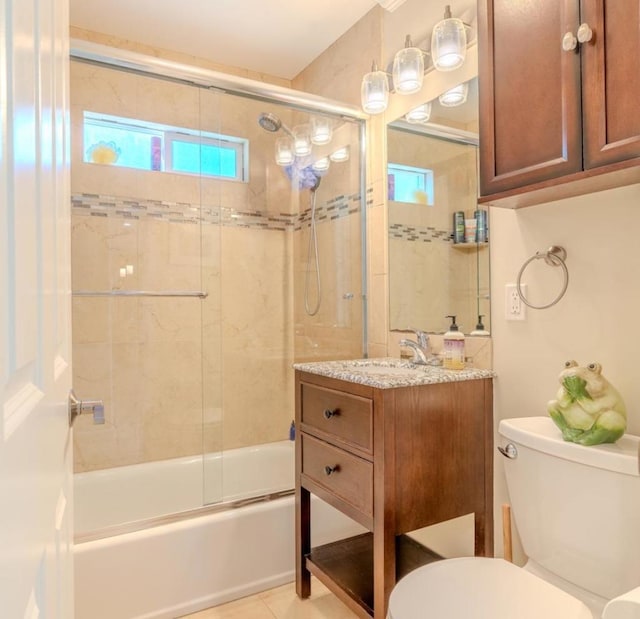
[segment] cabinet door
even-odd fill
[[[479,0],[479,95],[480,117],[480,195],[489,195],[570,174],[582,170],[582,141],[580,87],[580,57],[578,51],[562,51],[562,38],[567,31],[576,32],[579,24],[579,0]]]
[[[586,169],[640,156],[640,73],[638,66],[640,55],[640,0],[583,0],[582,21],[587,23],[593,31],[592,41],[582,44],[583,80],[584,164]]]

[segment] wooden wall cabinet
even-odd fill
[[[636,0],[480,0],[478,4],[480,152],[480,201],[508,207],[524,206],[640,181],[640,73],[637,67],[640,56],[640,2]],[[563,38],[575,36],[583,22],[593,31],[590,40],[580,43],[572,50],[563,50]]]
[[[297,370],[296,378],[296,589],[301,598],[310,596],[310,577],[313,573],[361,618],[385,619],[389,595],[398,578],[417,567],[441,557],[402,534],[473,512],[475,521],[475,551],[477,555],[492,556],[493,550],[493,457],[492,382],[490,378],[386,389],[381,389]],[[316,495],[364,526],[368,533],[311,549],[310,492]]]

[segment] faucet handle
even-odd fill
[[[412,331],[416,336],[418,345],[424,350],[426,351],[428,344],[428,335],[424,331],[417,329],[409,327],[408,330]]]

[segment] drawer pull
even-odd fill
[[[340,468],[338,464],[332,467],[327,465],[324,468],[325,475],[329,476],[334,473],[339,472]]]
[[[323,413],[323,416],[328,420],[335,416],[339,416],[339,409],[335,408],[337,409],[325,409]]]

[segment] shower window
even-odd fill
[[[84,162],[106,164],[139,169],[208,176],[220,179],[246,182],[248,178],[248,140],[234,136],[222,135],[179,127],[173,127],[139,120],[85,112],[84,117]]]
[[[434,205],[434,183],[433,170],[422,168],[403,165],[392,163],[388,163],[388,190],[389,200],[399,202],[419,204]]]

